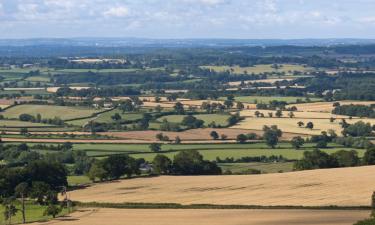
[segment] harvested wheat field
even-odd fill
[[[297,107],[298,111],[315,112],[332,112],[333,108],[334,110],[333,103],[335,102],[316,102],[314,103],[293,104],[288,106],[290,107],[295,106]],[[348,105],[352,104],[357,105],[370,105],[375,104],[375,101],[337,101],[342,105]]]
[[[153,203],[207,204],[232,205],[290,206],[327,206],[331,205],[344,206],[369,206],[372,193],[375,189],[375,165],[366,167],[342,168],[337,169],[315,170],[275,174],[231,176],[165,176],[150,178],[143,178],[126,180],[97,184],[87,188],[70,192],[71,199],[75,201],[90,202],[124,203],[124,202]]]
[[[83,209],[68,216],[57,219],[53,221],[38,224],[51,224],[62,225],[66,224],[73,225],[104,225],[102,224],[114,225],[193,225],[275,225],[273,224],[282,225],[300,224],[307,225],[351,225],[357,221],[365,218],[369,216],[369,211],[342,211],[332,210],[328,211],[314,210],[214,210],[206,209],[202,210],[186,209],[182,210],[172,209]]]
[[[244,120],[235,125],[230,128],[235,129],[241,129],[262,130],[265,125],[269,126],[276,125],[284,132],[297,134],[310,135],[319,135],[323,131],[333,130],[339,135],[341,135],[342,128],[340,124],[341,120],[339,119],[332,122],[328,119],[319,119],[313,118],[309,119],[305,118],[274,118],[276,117],[270,118],[266,118],[246,117]],[[362,121],[366,123],[375,124],[375,119],[362,119],[355,118],[346,121],[351,124],[360,121]],[[305,126],[308,122],[312,122],[314,124],[314,128],[312,129],[305,128]],[[297,123],[301,121],[305,124],[303,126],[299,127]]]

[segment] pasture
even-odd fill
[[[19,105],[8,109],[1,113],[4,117],[9,118],[18,118],[22,114],[29,114],[35,116],[39,114],[44,118],[51,118],[58,117],[64,120],[66,120],[85,117],[89,117],[96,113],[100,112],[100,110],[93,109],[89,108],[77,107],[57,106],[53,105],[40,105],[22,104],[24,105]]]
[[[228,121],[227,120],[229,119],[230,115],[224,114],[197,114],[192,116],[196,117],[196,118],[204,121],[204,125],[208,126],[207,125],[213,122],[215,122],[216,125],[221,126],[226,126],[228,125]],[[168,122],[175,123],[180,123],[182,122],[184,117],[187,117],[184,115],[168,115],[170,116],[165,116],[158,118],[158,121],[161,122],[166,119]]]
[[[245,205],[274,206],[370,206],[370,201],[375,183],[374,175],[375,171],[375,166],[314,170],[285,173],[264,174],[260,175],[218,176],[163,176],[151,178],[126,179],[121,181],[96,184],[84,189],[76,190],[69,193],[72,199],[83,202],[122,203],[126,202],[139,203],[178,203],[186,205],[193,204]]]
[[[16,127],[14,128],[23,127],[52,127],[52,125],[48,124],[39,123],[35,123],[23,121],[15,120],[0,120],[0,127]]]
[[[178,209],[119,209],[103,208],[89,209],[85,208],[77,211],[66,217],[53,220],[51,223],[58,225],[63,225],[67,224],[76,225],[92,225],[96,224],[129,225],[141,224],[146,225],[192,225],[190,224],[199,225],[253,225],[268,224],[289,225],[293,224],[316,225],[351,225],[357,221],[369,216],[369,211],[364,210],[360,211],[356,210],[352,211],[328,210],[324,211],[320,210],[254,210],[242,209],[238,210],[224,209],[217,210],[209,209],[186,209],[182,210]],[[37,225],[42,225],[46,223],[38,223]]]
[[[304,145],[304,147],[299,150],[293,149],[290,143],[279,143],[276,149],[271,149],[264,143],[258,143],[238,144],[235,143],[231,144],[182,144],[178,145],[172,144],[165,144],[163,145],[160,153],[165,155],[172,159],[179,151],[184,150],[191,150],[189,149],[198,150],[203,155],[205,159],[214,160],[219,156],[221,159],[230,158],[238,159],[242,157],[268,156],[276,155],[277,156],[281,155],[288,159],[293,160],[302,158],[304,151],[314,149],[315,144],[308,143]],[[89,156],[96,157],[101,157],[113,154],[128,154],[136,158],[144,158],[151,162],[157,153],[150,150],[148,144],[99,144],[83,143],[81,144],[74,144],[72,149],[86,151]],[[322,150],[328,153],[333,153],[342,149],[351,150],[351,148],[347,148],[334,144],[330,144],[329,148]],[[359,156],[363,156],[365,150],[356,150]]]

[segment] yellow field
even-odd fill
[[[338,135],[342,135],[341,134],[342,129],[340,123],[341,119],[335,120],[332,124],[329,119],[295,118],[265,118],[247,117],[247,118],[231,128],[238,129],[262,130],[264,125],[270,126],[272,125],[276,125],[284,132],[300,134],[314,135],[321,134],[322,131],[334,130]],[[346,121],[351,124],[359,121],[368,122],[375,125],[375,119],[351,119]],[[309,122],[312,122],[314,124],[314,128],[312,130],[303,127],[299,128],[297,124],[301,120],[305,125]]]
[[[293,224],[314,225],[351,225],[357,221],[368,217],[370,213],[367,211],[348,211],[329,210],[325,211],[319,210],[232,210],[222,209],[218,210],[208,209],[185,209],[181,210],[177,209],[113,209],[103,208],[101,209],[82,209],[68,216],[49,222],[34,224],[79,225],[101,225],[105,224],[110,225],[246,225],[276,225],[289,225]]]
[[[332,112],[333,108],[334,110],[333,103],[334,102],[317,102],[315,103],[309,103],[289,105],[290,107],[295,106],[297,107],[298,111],[318,112]],[[375,101],[340,101],[338,102],[342,105],[348,105],[352,104],[357,105],[368,105],[375,104]]]
[[[297,111],[299,112],[293,112],[294,116],[294,118],[300,118],[323,119],[327,119],[334,118],[339,119],[343,118],[347,119],[349,118],[348,116],[332,114],[333,113],[317,112],[311,112],[307,111],[303,112]],[[255,117],[255,114],[253,114],[257,111],[264,114],[266,116],[264,117],[269,117],[268,113],[272,113],[275,118],[275,116],[276,111],[274,110],[242,110],[240,113],[241,116],[250,117]],[[289,118],[288,114],[289,112],[287,111],[283,111],[282,119],[283,118]]]
[[[369,206],[371,197],[375,186],[375,165],[365,167],[343,168],[336,169],[316,170],[286,173],[234,176],[165,176],[150,178],[142,178],[97,184],[87,188],[69,192],[72,200],[84,202],[102,202],[121,203],[128,202],[151,203],[209,204],[220,204],[276,206],[280,205],[299,206],[326,206],[330,205],[345,206]]]

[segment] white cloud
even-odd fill
[[[127,7],[123,6],[118,6],[120,7],[113,7],[107,10],[103,13],[104,16],[109,17],[127,17],[129,14],[129,9]]]

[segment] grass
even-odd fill
[[[229,66],[202,66],[202,68],[210,69],[215,71],[218,72],[222,72],[229,71],[233,74],[244,74],[246,70],[248,74],[272,73],[279,72],[284,72],[289,75],[293,73],[290,72],[297,71],[304,72],[313,70],[313,68],[305,67],[302,65],[286,64],[282,64],[281,63],[282,67],[278,69],[271,68],[272,64],[259,64],[261,65],[257,65],[250,67]]]
[[[298,99],[304,101],[307,99],[304,97],[294,97],[274,96],[237,96],[239,97],[235,97],[235,100],[240,102],[247,103],[268,103],[275,100],[278,101],[284,101],[288,103],[296,103]],[[309,99],[313,102],[321,101],[323,99],[319,98],[311,98]],[[221,100],[225,100],[226,98],[222,97]]]
[[[49,124],[37,123],[28,122],[15,120],[0,120],[0,127],[46,127],[53,126]]]
[[[26,220],[29,224],[29,222],[44,221],[48,220],[53,218],[50,216],[44,216],[43,214],[45,210],[46,206],[42,206],[31,202],[27,202],[26,207]],[[12,224],[17,224],[22,223],[22,216],[21,211],[18,211],[15,217],[12,218]],[[0,205],[0,224],[6,224],[4,220],[4,218],[3,214],[4,210],[3,206]],[[61,215],[59,216],[66,214],[68,210],[64,209],[63,210],[59,215]],[[18,202],[16,205],[17,209],[20,209],[20,205]]]
[[[314,149],[315,144],[309,143],[299,150],[296,150],[291,147],[290,143],[281,143],[274,149],[270,149],[265,143],[254,143],[252,144],[182,144],[178,145],[168,144],[162,145],[162,151],[159,153],[165,155],[172,159],[178,152],[178,151],[194,149],[199,151],[203,155],[205,159],[214,160],[218,157],[222,159],[227,158],[232,158],[237,159],[248,156],[263,156],[281,155],[287,159],[294,160],[302,158],[304,151]],[[101,157],[116,154],[128,154],[136,158],[144,158],[151,162],[157,153],[151,151],[148,144],[74,144],[74,150],[85,150],[89,156],[96,157]],[[326,152],[331,153],[344,149],[345,150],[351,150],[351,148],[347,148],[334,144],[330,144],[328,149],[321,149]],[[365,150],[358,150],[359,156],[363,156]]]
[[[26,113],[35,116],[39,114],[44,118],[50,118],[59,117],[64,120],[67,120],[77,118],[88,117],[95,113],[101,112],[98,110],[89,108],[77,107],[58,106],[52,105],[33,105],[26,104],[22,105],[19,105],[8,109],[1,113],[4,117],[9,118],[18,118],[22,114]]]
[[[216,125],[225,126],[229,125],[228,124],[227,119],[231,116],[224,114],[200,114],[198,115],[192,115],[195,117],[204,121],[205,123],[203,124],[207,125],[215,121]],[[181,123],[185,115],[168,115],[170,116],[165,116],[158,119],[158,121],[162,122],[165,119],[172,123]]]
[[[293,162],[289,162],[269,163],[260,163],[254,162],[256,163],[220,163],[219,165],[222,169],[224,171],[229,170],[233,173],[241,173],[245,172],[250,169],[255,169],[261,171],[261,173],[272,173],[285,172],[289,172],[293,171]]]
[[[110,123],[115,121],[111,118],[111,117],[117,113],[122,117],[122,120],[127,121],[133,121],[141,119],[143,116],[143,114],[141,113],[122,113],[122,111],[118,109],[114,109],[116,110],[109,111],[99,115],[96,119],[94,119],[95,122],[106,123]]]
[[[86,176],[69,176],[67,177],[68,183],[68,185],[71,186],[79,186],[89,184],[93,182]]]

